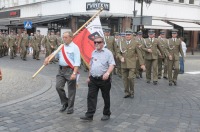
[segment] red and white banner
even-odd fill
[[[104,36],[100,20],[99,16],[98,16],[88,25],[77,35],[75,37],[73,40],[74,43],[79,47],[82,59],[83,59],[87,66],[88,65],[89,65],[90,60],[91,58],[92,52],[93,52],[95,48],[93,40],[95,36],[100,36],[104,37]]]

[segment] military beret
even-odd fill
[[[179,31],[177,29],[172,29],[172,34],[175,34]]]
[[[37,30],[37,32],[40,32],[40,30]]]
[[[155,30],[148,30],[148,34],[154,34],[155,32]]]
[[[142,35],[143,33],[141,30],[137,32],[137,35]]]
[[[128,35],[133,34],[133,31],[130,29],[126,29],[125,34],[130,34]]]
[[[160,33],[161,34],[165,34],[165,31],[161,30]]]

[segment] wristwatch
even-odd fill
[[[75,74],[77,73],[73,72],[74,75],[77,75]]]

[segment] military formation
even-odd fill
[[[121,33],[115,32],[114,37],[110,36],[110,28],[106,27],[104,30],[104,34],[105,38],[106,46],[113,54],[116,62],[116,66],[113,74],[117,74],[122,78],[124,86],[124,98],[134,98],[134,86],[135,78],[143,78],[143,72],[146,71],[146,83],[150,84],[151,82],[155,85],[159,84],[158,83],[158,79],[164,78],[169,81],[169,86],[177,85],[177,79],[179,72],[179,54],[184,57],[181,44],[181,39],[177,38],[178,34],[178,30],[174,29],[171,32],[171,38],[167,39],[165,31],[160,31],[158,38],[155,38],[155,30],[148,30],[148,37],[143,39],[143,31],[138,31],[135,35],[131,29],[127,29],[125,32]]]
[[[143,39],[143,32],[139,31],[135,34],[131,29],[127,29],[126,31],[121,33],[115,32],[114,36],[110,36],[111,29],[107,27],[103,29],[104,33],[105,40],[106,46],[113,54],[116,64],[113,74],[119,75],[122,79],[124,86],[124,98],[134,98],[134,88],[135,78],[143,78],[143,72],[146,71],[146,81],[149,85],[151,82],[155,85],[159,84],[157,80],[163,78],[169,81],[169,86],[177,85],[177,79],[179,72],[179,55],[181,54],[182,57],[184,57],[181,44],[181,39],[177,38],[178,34],[178,30],[175,29],[171,31],[171,38],[167,39],[165,31],[160,31],[158,38],[155,38],[155,30],[148,30],[148,37]],[[56,50],[59,45],[63,42],[58,31],[55,35],[53,31],[48,32],[46,36],[42,36],[39,30],[36,31],[36,33],[31,33],[29,37],[25,29],[21,35],[15,34],[12,29],[8,35],[4,34],[0,31],[0,58],[9,54],[11,60],[17,57],[17,53],[19,53],[22,60],[27,61],[26,57],[30,47],[31,47],[33,51],[32,55],[33,59],[40,60],[39,56],[42,46],[45,49],[46,57]],[[56,63],[57,60],[53,59],[50,63]],[[87,67],[83,64],[85,67],[85,71],[88,71]]]
[[[40,34],[40,30],[38,30],[34,33],[30,33],[30,37],[27,33],[27,30],[25,29],[21,34],[17,34],[12,30],[11,29],[9,34],[3,33],[4,32],[0,31],[0,58],[9,55],[10,57],[10,59],[15,59],[13,58],[17,57],[17,53],[19,53],[22,60],[26,61],[27,59],[27,54],[29,54],[32,50],[32,58],[36,60],[40,60],[40,54],[41,48],[44,48],[46,51],[46,56],[47,56],[57,49],[58,46],[62,43],[62,39],[60,35],[60,32],[57,32],[55,36],[53,29],[47,33],[47,36],[44,36]],[[56,63],[56,60],[54,60],[52,62]]]

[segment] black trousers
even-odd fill
[[[110,108],[110,95],[111,83],[110,78],[107,80],[102,80],[102,78],[95,78],[91,76],[90,77],[90,82],[88,84],[89,90],[88,88],[87,105],[87,111],[85,115],[88,117],[93,117],[94,114],[96,110],[97,102],[98,93],[99,89],[101,90],[103,99],[104,101],[104,105],[103,114],[106,115],[111,115]]]

